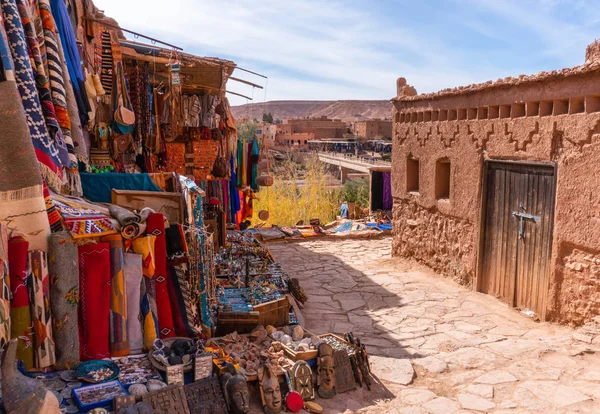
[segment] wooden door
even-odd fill
[[[479,290],[497,297],[513,306],[533,311],[540,319],[544,319],[548,286],[549,265],[551,250],[555,191],[555,170],[553,166],[502,162],[488,162],[484,201],[483,238],[483,255],[480,276]]]

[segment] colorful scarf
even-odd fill
[[[142,271],[142,255],[131,253],[124,253],[124,273],[127,310],[127,336],[131,354],[138,354],[142,352],[143,348],[143,335],[140,311],[140,290],[143,276]]]
[[[159,324],[159,331],[161,339],[175,336],[171,305],[168,291],[167,280],[167,273],[166,242],[164,222],[164,215],[161,213],[153,213],[148,216],[147,223],[147,234],[155,236],[154,251],[153,253],[155,265],[155,276],[154,276],[156,291],[156,301]]]
[[[6,226],[0,223],[0,347],[2,348],[7,344],[11,337],[10,304],[11,293],[10,288],[10,274],[8,260],[8,241],[7,237]]]
[[[93,209],[83,209],[79,207],[72,207],[57,200],[54,200],[56,207],[60,213],[68,230],[74,238],[96,237],[102,235],[108,235],[117,233],[109,217]]]
[[[80,359],[83,361],[106,358],[110,357],[109,342],[109,329],[111,282],[110,257],[110,245],[106,243],[80,245],[78,249],[79,257],[79,274],[80,296],[79,321]]]
[[[133,248],[134,252],[142,256],[143,282],[141,285],[140,302],[141,319],[143,324],[143,346],[145,350],[150,350],[156,338],[159,338],[159,325],[157,315],[156,292],[156,282],[154,278],[155,273],[154,252],[155,236],[150,235],[138,238],[133,241]]]
[[[187,310],[192,307],[189,291],[186,283],[188,264],[187,249],[183,227],[179,224],[172,224],[166,231],[169,272],[170,273],[168,281],[169,295],[173,311],[173,317],[175,329],[178,336],[189,337],[193,335],[193,331],[189,323]]]
[[[8,249],[11,295],[12,297],[10,306],[11,324],[11,338],[18,338],[19,340],[17,355],[18,359],[24,362],[26,369],[32,369],[34,365],[33,340],[33,328],[31,318],[30,304],[27,285],[30,272],[27,262],[27,255],[29,244],[21,235],[8,239]]]
[[[50,296],[48,270],[48,264],[46,252],[38,250],[28,252],[28,258],[32,276],[29,280],[31,304],[31,312],[34,331],[34,352],[36,364],[36,368],[42,369],[51,366],[56,362],[55,351],[55,345],[52,334],[52,321],[50,307]]]
[[[49,241],[49,263],[51,308],[53,323],[53,334],[56,350],[56,369],[66,369],[74,367],[79,363],[80,359],[78,325],[79,281],[78,247],[68,232],[60,232],[51,234]]]
[[[124,356],[129,354],[129,345],[127,335],[127,300],[125,290],[123,254],[123,243],[120,235],[110,235],[102,238],[101,241],[109,243],[110,247],[111,271],[111,287],[109,333],[111,357],[117,357]]]
[[[27,122],[37,158],[41,166],[43,175],[49,185],[53,188],[59,189],[65,181],[58,149],[51,139],[47,129],[33,71],[31,65],[27,48],[27,42],[17,6],[16,0],[0,0],[0,4],[4,15],[4,23],[13,59],[16,80]]]

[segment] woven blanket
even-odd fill
[[[47,213],[49,225],[52,232],[56,232],[64,230],[61,219],[61,216],[57,209],[53,199],[47,186],[45,182],[42,182],[43,188],[43,195]]]
[[[52,233],[49,239],[49,263],[51,308],[53,323],[53,336],[55,341],[56,355],[56,369],[64,369],[75,366],[80,362],[79,347],[78,320],[79,288],[79,278],[78,247],[68,232]]]
[[[147,223],[147,234],[152,235],[156,237],[154,247],[155,277],[156,300],[159,324],[159,332],[161,338],[174,337],[175,333],[172,314],[172,309],[170,301],[167,283],[167,259],[166,242],[164,222],[164,215],[161,213],[153,213],[148,216]]]
[[[111,295],[110,247],[108,243],[80,245],[78,249],[79,257],[79,273],[80,295],[79,320],[80,358],[83,361],[110,357],[109,340],[110,295]]]
[[[127,307],[127,334],[131,354],[137,354],[142,352],[143,348],[143,335],[140,310],[140,291],[142,280],[142,255],[131,253],[124,253],[124,269],[125,287]]]
[[[47,256],[46,252],[38,250],[33,250],[28,253],[29,265],[31,269],[31,276],[29,280],[31,313],[34,332],[34,355],[36,368],[42,369],[50,366],[54,364],[56,360],[55,353],[55,345],[52,333],[52,322],[50,306],[49,274]]]
[[[111,204],[109,207],[109,209],[111,216],[117,219],[122,226],[125,226],[129,224],[136,223],[141,223],[141,216],[127,209],[117,205]]]
[[[36,29],[29,13],[28,7],[25,3],[25,0],[16,0],[25,36],[27,41],[29,54],[34,77],[36,81],[37,88],[42,110],[50,138],[58,151],[58,157],[63,167],[70,168],[71,164],[65,140],[60,126],[57,119],[50,89],[50,85],[44,65],[44,61],[40,49]]]
[[[133,241],[133,248],[134,252],[142,256],[143,281],[141,285],[140,300],[140,306],[141,318],[143,326],[143,346],[145,350],[150,350],[155,339],[159,337],[156,298],[156,289],[154,276],[155,272],[154,253],[155,236],[149,235],[147,236],[138,238]]]
[[[110,32],[106,31],[101,31],[101,46],[99,46],[101,51],[100,56],[100,75],[101,83],[107,95],[112,95],[113,79],[113,61],[112,52]]]
[[[101,240],[108,243],[110,247],[111,281],[110,311],[109,330],[109,342],[111,357],[118,357],[128,355],[130,351],[127,333],[127,301],[125,287],[124,273],[123,244],[121,236],[117,234],[103,237]]]
[[[61,202],[54,200],[56,206],[59,211],[68,230],[74,238],[94,237],[104,235],[115,234],[116,232],[108,216],[92,209],[75,208]]]
[[[10,307],[11,322],[11,338],[18,338],[18,342],[17,358],[24,362],[26,369],[30,369],[34,368],[33,336],[29,296],[28,291],[27,284],[30,274],[27,261],[29,244],[21,235],[8,239],[8,250],[11,294],[12,296]]]
[[[173,317],[175,329],[178,336],[188,337],[193,335],[193,331],[188,321],[187,309],[192,306],[186,281],[188,265],[187,264],[187,248],[183,231],[183,227],[179,224],[172,224],[165,232],[167,240],[168,268],[169,275],[168,282],[169,295],[173,311]]]
[[[4,347],[7,344],[11,337],[10,302],[11,295],[10,288],[10,280],[8,258],[8,242],[6,229],[5,225],[0,224],[0,347]]]
[[[136,238],[142,235],[146,231],[147,223],[131,223],[126,225],[121,228],[121,234],[124,239],[131,240]]]
[[[0,4],[4,18],[3,21],[10,47],[15,71],[15,76],[31,137],[37,158],[41,165],[44,177],[49,185],[54,188],[59,188],[63,185],[64,176],[58,150],[49,135],[46,125],[27,48],[27,42],[17,7],[16,0],[0,0]]]

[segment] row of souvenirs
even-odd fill
[[[330,334],[315,336],[305,331],[299,326],[287,326],[280,330],[261,326],[249,335],[232,334],[206,341],[178,338],[155,341],[152,351],[147,355],[82,362],[73,369],[54,372],[22,374],[16,359],[16,341],[11,341],[3,356],[2,365],[3,408],[12,413],[26,403],[30,412],[56,413],[63,412],[86,412],[103,413],[110,409],[119,414],[146,413],[248,413],[252,404],[260,399],[266,414],[275,414],[285,410],[298,412],[302,409],[317,413],[323,411],[315,400],[332,398],[337,394],[355,390],[363,385],[370,389],[371,376],[367,353],[363,345],[349,333],[343,338]],[[287,333],[306,336],[310,343],[310,353],[294,353],[275,337],[282,338]],[[184,358],[174,365],[162,364],[159,359],[166,356]],[[253,352],[257,353],[255,367],[250,371],[246,358]]]

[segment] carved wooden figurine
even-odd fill
[[[333,398],[335,394],[335,371],[332,347],[326,343],[321,343],[318,348],[318,380],[317,384],[318,386],[317,393],[323,398]]]

